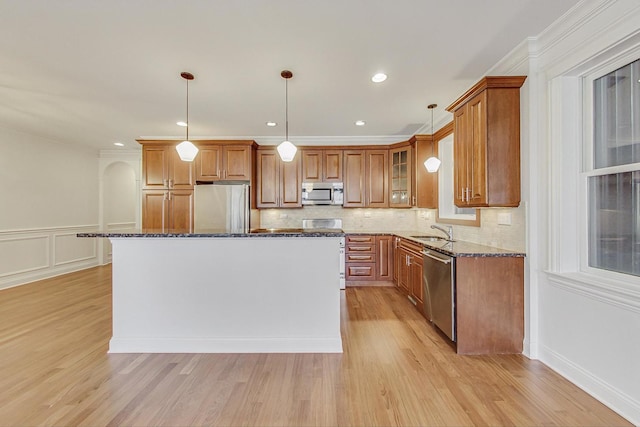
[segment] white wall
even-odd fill
[[[96,227],[98,223],[98,198],[97,153],[89,150],[56,143],[46,139],[0,128],[0,289],[88,267],[96,264],[97,245],[94,239],[76,239],[75,233]]]
[[[581,238],[579,200],[580,150],[583,124],[581,92],[581,77],[604,60],[636,49],[635,60],[640,56],[640,4],[637,0],[593,1],[583,1],[539,36],[525,42],[491,70],[490,74],[509,74],[524,67],[530,69],[525,93],[528,100],[523,112],[523,151],[527,157],[523,162],[523,195],[527,203],[527,305],[529,320],[527,347],[531,356],[540,360],[636,424],[640,424],[640,287],[632,284],[632,280],[616,282],[588,275],[580,271],[579,255]]]

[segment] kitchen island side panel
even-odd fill
[[[265,238],[112,238],[113,248],[113,333],[109,351],[113,353],[146,352],[342,352],[340,330],[339,237],[315,238],[270,237]]]

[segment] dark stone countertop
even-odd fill
[[[145,231],[139,230],[115,230],[77,233],[78,237],[94,238],[98,237],[111,238],[259,238],[282,237],[342,237],[346,235],[387,235],[400,237],[422,245],[428,249],[432,249],[450,256],[459,257],[526,257],[525,253],[519,252],[458,240],[451,242],[445,240],[430,242],[419,239],[413,236],[437,236],[439,235],[415,231],[386,231],[382,232],[366,231],[346,231],[331,229],[312,229],[306,230],[297,228],[281,229],[258,229],[248,233],[233,233],[217,230],[196,230],[192,232],[174,231],[164,232],[149,230]]]
[[[178,230],[165,232],[149,230],[123,230],[119,231],[115,230],[106,231],[96,230],[98,231],[77,233],[77,237],[88,238],[152,238],[254,238],[277,237],[343,237],[345,233],[341,230],[327,229],[261,229],[253,230],[248,233],[231,233],[219,230],[204,229],[191,232],[186,232]]]
[[[381,232],[365,231],[359,230],[355,231],[345,230],[345,234],[350,235],[369,235],[373,234],[380,235],[390,235],[400,237],[422,245],[426,248],[435,250],[450,256],[459,257],[526,257],[525,253],[464,241],[456,240],[454,234],[454,241],[450,242],[445,240],[439,241],[429,242],[413,237],[416,236],[425,236],[444,237],[438,233],[428,233],[416,231],[385,231]]]

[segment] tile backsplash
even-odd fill
[[[300,209],[266,209],[260,210],[260,223],[262,228],[301,228],[302,219],[331,218],[341,218],[343,222],[343,228],[347,231],[371,231],[375,232],[398,231],[413,231],[439,235],[439,231],[431,229],[430,225],[435,224],[436,211],[428,209],[385,209],[343,208],[335,206],[306,206]],[[515,208],[493,208],[481,210],[481,227],[476,227],[453,225],[455,239],[522,252],[526,250],[525,234],[526,220],[526,212],[525,205]],[[511,222],[510,226],[499,223],[501,222]]]

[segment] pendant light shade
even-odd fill
[[[294,158],[297,151],[297,147],[289,141],[285,140],[277,146],[277,150],[280,156],[282,161],[287,162],[291,162]]]
[[[190,162],[194,160],[199,151],[199,150],[193,143],[188,140],[185,140],[176,146],[176,150],[181,160]]]
[[[427,108],[431,110],[431,125],[432,129],[431,136],[432,134],[431,150],[432,154],[424,163],[425,167],[429,173],[433,173],[437,172],[441,164],[441,160],[434,156],[434,148],[435,141],[433,141],[433,132],[434,124],[433,113],[433,109],[437,107],[437,104],[430,104]]]
[[[277,146],[277,150],[283,162],[291,162],[295,157],[297,151],[297,147],[289,141],[288,134],[288,80],[293,77],[293,73],[288,70],[283,70],[281,73],[281,77],[285,79],[285,140]]]
[[[441,163],[441,162],[437,157],[431,156],[433,157],[429,157],[424,163],[424,167],[425,166],[428,172],[432,173],[437,172]]]
[[[193,74],[186,72],[182,72],[181,77],[185,79],[187,83],[186,110],[186,139],[175,147],[181,160],[190,162],[194,160],[199,150],[193,143],[189,141],[189,81],[194,79]]]

